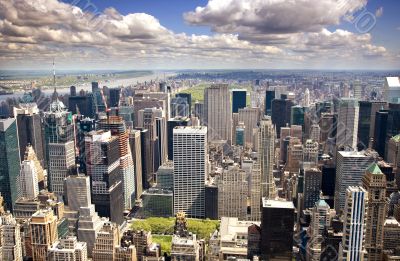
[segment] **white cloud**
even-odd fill
[[[233,6],[226,6],[226,2],[211,0],[206,7],[198,8],[194,12],[186,14],[185,18],[193,24],[202,24],[207,17],[209,23],[216,23],[212,27],[217,32],[212,35],[192,35],[174,32],[160,24],[157,18],[145,13],[134,13],[123,15],[113,8],[108,8],[100,15],[92,5],[84,9],[54,0],[9,0],[0,2],[0,67],[12,65],[44,65],[54,57],[62,64],[67,64],[71,67],[80,66],[131,68],[161,68],[222,68],[226,67],[241,68],[261,68],[279,66],[306,66],[317,59],[326,60],[329,65],[333,59],[346,59],[350,56],[355,59],[377,59],[384,56],[387,51],[384,47],[373,45],[370,33],[359,35],[344,30],[328,31],[324,26],[328,24],[336,24],[345,14],[350,14],[365,4],[363,0],[344,1],[339,8],[332,5],[333,0],[319,1],[314,11],[310,11],[308,6],[311,0],[303,0],[303,7],[297,6],[296,1],[270,0],[245,0],[241,1],[233,0],[227,1]],[[282,17],[283,10],[288,13]]]

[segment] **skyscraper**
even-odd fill
[[[174,176],[174,214],[181,212],[185,212],[190,217],[194,217],[201,218],[205,216],[205,179],[207,171],[207,127],[176,127],[173,132]]]
[[[188,102],[186,97],[176,97],[171,99],[171,117],[178,117],[176,116],[186,117],[190,116],[189,107],[190,106]]]
[[[49,249],[48,260],[73,260],[86,261],[87,259],[87,244],[84,242],[78,242],[76,236],[68,236],[68,237],[60,239],[60,241],[55,243],[55,244]]]
[[[87,156],[87,174],[91,177],[92,189],[92,201],[96,207],[96,211],[103,217],[109,217],[111,221],[121,224],[123,220],[124,198],[124,192],[120,168],[120,153],[119,146],[120,144],[118,136],[112,136],[110,131],[91,131],[85,138],[85,144]]]
[[[22,261],[23,259],[22,247],[21,228],[20,224],[14,218],[11,213],[4,213],[4,215],[0,215],[1,222],[0,229],[0,236],[2,245],[0,249],[0,259],[5,260]]]
[[[113,88],[109,89],[109,107],[118,107],[121,93],[121,88]]]
[[[259,148],[257,149],[259,154],[259,158],[261,163],[262,176],[261,181],[261,191],[262,197],[266,197],[268,199],[274,199],[277,195],[276,187],[273,175],[274,154],[275,150],[275,128],[269,116],[267,116],[260,121],[260,126],[258,132],[258,142]]]
[[[309,107],[310,105],[310,92],[308,88],[306,88],[304,95],[304,99],[303,106],[305,107]]]
[[[337,151],[337,160],[335,190],[335,209],[338,214],[339,212],[345,208],[346,191],[347,187],[352,186],[357,186],[361,185],[361,181],[365,171],[374,161],[374,158],[363,151],[362,152],[348,151]]]
[[[23,160],[26,148],[30,144],[34,149],[37,156],[43,167],[44,161],[44,153],[43,142],[40,113],[36,103],[20,103],[20,108],[14,107],[14,115],[16,118],[16,122],[18,130],[18,137],[19,147],[20,159]]]
[[[256,130],[257,126],[257,125],[260,120],[260,112],[258,108],[250,108],[246,107],[238,110],[238,122],[243,122],[245,127],[245,146],[252,147],[254,146],[253,141],[253,133],[255,128]]]
[[[82,207],[88,207],[91,203],[91,198],[90,181],[89,176],[84,175],[80,174],[78,175],[72,175],[66,178],[65,183],[67,195],[66,195],[68,206],[71,210],[78,211]]]
[[[173,129],[178,126],[188,126],[190,122],[190,119],[186,117],[176,117],[168,120],[167,125],[168,153],[168,160],[173,160]]]
[[[365,260],[366,251],[365,248],[365,223],[367,210],[368,196],[367,192],[361,187],[357,187],[351,186],[346,189],[346,203],[344,209],[344,213],[343,236],[342,241],[339,248],[339,259],[337,260],[344,261],[353,260],[361,261]]]
[[[265,102],[265,115],[271,116],[272,110],[272,100],[276,99],[275,98],[275,91],[273,90],[268,90],[266,91]]]
[[[1,119],[0,122],[0,178],[3,182],[0,182],[0,192],[4,199],[6,209],[13,211],[12,210],[15,202],[19,196],[19,185],[20,163],[20,157],[18,143],[17,129],[16,120],[11,118],[6,119]]]
[[[94,245],[93,252],[93,261],[108,261],[115,260],[115,255],[114,248],[119,245],[119,239],[120,235],[118,226],[110,222],[105,222],[101,230],[97,233],[97,237]]]
[[[374,136],[374,148],[378,153],[381,157],[384,157],[385,151],[386,131],[387,131],[388,110],[381,110],[377,112],[376,113],[375,125]]]
[[[191,115],[191,113],[192,109],[191,111],[192,103],[192,98],[190,93],[178,93],[174,96],[177,97],[185,98],[189,106],[189,115]]]
[[[244,108],[246,107],[246,103],[247,95],[246,89],[236,89],[232,90],[232,113],[238,113],[239,109]]]
[[[141,195],[143,191],[142,170],[142,161],[141,140],[141,132],[138,130],[129,129],[129,144],[130,146],[133,163],[135,167],[135,192],[136,200],[139,200]]]
[[[38,210],[37,212],[33,214],[31,219],[30,226],[31,239],[32,251],[32,256],[34,261],[46,261],[47,259],[48,249],[55,243],[58,238],[57,231],[57,217],[53,215],[53,210],[49,209]]]
[[[263,198],[262,201],[261,238],[261,256],[262,260],[292,260],[292,255],[294,219],[294,206],[291,201],[269,200]]]
[[[357,100],[353,99],[348,99],[342,98],[340,101],[338,111],[338,119],[337,126],[336,143],[337,147],[348,147],[356,149],[357,143],[358,120],[359,118],[359,105]]]
[[[317,168],[307,168],[305,169],[304,170],[304,174],[303,189],[304,205],[303,209],[312,208],[315,204],[320,198],[320,194],[322,179],[322,172]]]
[[[205,120],[205,124],[208,128],[208,141],[217,140],[227,140],[229,144],[232,140],[232,121],[230,95],[229,89],[227,84],[215,84],[205,89],[204,94]]]
[[[365,247],[368,253],[368,261],[378,261],[383,259],[383,247],[384,225],[386,217],[387,208],[386,199],[386,177],[376,163],[372,163],[366,170],[362,180],[364,189],[367,191],[368,199],[367,208],[368,208],[366,220]]]
[[[293,125],[299,125],[303,127],[304,129],[304,107],[300,106],[301,105],[291,106],[291,115],[290,124]]]
[[[281,99],[274,99],[272,102],[272,110],[271,115],[272,119],[272,123],[276,125],[277,135],[278,139],[280,136],[280,131],[281,127],[285,127],[286,125],[290,124],[291,116],[291,107],[295,105],[294,104],[292,100],[287,99],[284,97],[279,98]]]
[[[36,168],[35,162],[31,160],[25,160],[21,162],[20,181],[20,193],[21,197],[23,197],[33,199],[37,197],[39,193],[38,176],[38,172]]]
[[[400,77],[386,77],[385,80],[384,90],[383,95],[386,102],[391,103],[400,103]]]

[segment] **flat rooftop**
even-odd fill
[[[293,209],[295,208],[293,202],[284,200],[271,200],[264,198],[262,200],[264,209],[265,208],[278,208]]]

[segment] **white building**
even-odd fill
[[[386,77],[385,81],[384,90],[383,97],[384,95],[384,100],[389,103],[400,103],[400,77]]]
[[[87,247],[85,242],[78,242],[76,236],[68,236],[68,237],[57,242],[50,247],[48,251],[48,261],[63,261],[67,260],[82,261],[88,261],[87,252]]]
[[[176,127],[173,131],[173,147],[174,173],[173,177],[174,181],[174,213],[183,212],[189,217],[195,217],[200,218],[205,216],[205,180],[207,172],[207,127]]]
[[[20,230],[21,230],[20,226],[14,218],[11,213],[7,213],[0,217],[0,226],[1,244],[0,260],[8,260],[21,261],[23,260],[22,253],[22,247]]]
[[[23,197],[33,199],[37,197],[39,193],[38,178],[38,171],[37,171],[35,162],[32,160],[25,160],[21,162],[20,179],[20,189],[21,197]]]
[[[335,209],[338,214],[345,207],[346,189],[350,186],[357,186],[362,185],[362,178],[364,174],[366,169],[374,162],[374,158],[363,151],[359,152],[353,151],[338,151],[337,154],[335,190],[335,195],[334,199]]]
[[[336,139],[336,143],[337,147],[350,147],[355,149],[357,145],[357,140],[359,113],[359,104],[357,100],[348,98],[342,98],[339,103],[338,114]]]
[[[367,253],[365,249],[365,223],[366,219],[367,207],[368,200],[367,191],[361,187],[357,186],[352,186],[347,188],[346,193],[346,206],[344,209],[344,213],[343,236],[341,244],[339,246],[339,261],[363,261]]]
[[[81,175],[73,175],[66,178],[65,182],[67,189],[67,194],[68,206],[70,210],[77,211],[82,207],[86,207],[90,206],[91,202],[91,198],[90,181],[89,176]]]
[[[208,128],[208,140],[227,140],[229,144],[232,140],[232,125],[231,102],[230,94],[228,84],[215,84],[210,87],[205,89],[204,94],[204,101],[205,117],[206,125]]]

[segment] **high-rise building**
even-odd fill
[[[99,123],[99,129],[104,130],[110,131],[113,137],[118,137],[118,147],[119,153],[114,154],[119,160],[119,171],[118,176],[121,177],[123,192],[123,205],[125,209],[131,209],[133,203],[135,199],[135,170],[131,154],[131,150],[129,144],[129,133],[123,120],[120,116],[109,116],[105,119],[101,119]],[[118,221],[112,219],[110,220],[119,224],[120,220]]]
[[[76,91],[76,87],[74,86],[70,86],[70,96],[76,96],[77,92]]]
[[[272,110],[272,100],[276,99],[275,98],[275,91],[273,90],[267,90],[265,94],[265,110],[264,114],[270,116],[271,116]]]
[[[136,200],[139,200],[141,195],[143,191],[142,170],[142,161],[141,140],[141,132],[138,130],[130,129],[129,132],[129,143],[132,157],[133,163],[135,167],[135,192]]]
[[[2,181],[0,184],[0,192],[4,199],[5,205],[7,209],[12,211],[14,203],[18,199],[19,195],[19,180],[18,182],[20,171],[20,156],[19,151],[16,120],[11,118],[6,119],[0,119],[0,151],[3,153],[0,153],[0,178]]]
[[[338,111],[338,117],[336,139],[336,143],[337,147],[348,147],[356,149],[357,143],[358,120],[359,118],[359,105],[357,100],[353,99],[344,99],[344,98],[340,100]]]
[[[336,178],[335,187],[335,209],[338,214],[345,208],[346,191],[347,187],[352,186],[356,186],[361,185],[361,181],[365,171],[374,161],[374,158],[363,151],[362,152],[350,151],[338,151],[337,154]]]
[[[124,197],[124,192],[122,178],[122,174],[120,168],[120,144],[118,136],[112,136],[110,131],[100,131],[91,131],[85,138],[87,158],[87,174],[91,177],[92,189],[92,201],[96,207],[96,211],[103,217],[109,217],[111,221],[121,224],[123,221]]]
[[[359,109],[358,132],[358,149],[361,150],[368,148],[369,143],[370,139],[374,137],[375,123],[375,116],[376,112],[383,108],[387,108],[386,102],[374,101],[359,101]]]
[[[261,187],[262,173],[261,162],[261,158],[259,154],[258,153],[252,161],[249,181],[250,183],[250,220],[255,221],[260,221],[261,219],[262,200]]]
[[[394,250],[398,247],[398,243],[400,240],[400,224],[396,219],[392,217],[385,220],[384,227],[384,233],[383,242],[384,250]]]
[[[304,129],[304,119],[305,111],[304,107],[300,106],[301,105],[291,106],[291,115],[290,124],[293,125],[298,125],[303,127]]]
[[[280,136],[280,131],[281,127],[284,127],[290,124],[291,114],[291,107],[295,105],[294,104],[292,100],[287,99],[284,97],[279,99],[274,99],[272,102],[272,110],[271,114],[272,119],[272,123],[276,125],[277,135],[278,139]]]
[[[186,213],[189,217],[195,217],[200,218],[205,216],[205,180],[207,172],[207,127],[176,127],[173,132],[174,178],[174,213],[182,212]]]
[[[384,225],[386,217],[387,208],[386,201],[386,177],[376,163],[372,163],[366,170],[362,180],[364,189],[367,191],[368,199],[367,208],[368,208],[366,220],[365,247],[368,253],[368,260],[371,261],[383,260],[383,249],[384,229]]]
[[[188,102],[186,97],[176,97],[171,99],[171,117],[176,117],[180,116],[182,117],[186,117],[190,116],[190,112],[189,108],[190,106]]]
[[[388,145],[387,161],[388,163],[392,163],[394,166],[395,167],[400,167],[400,134],[398,134],[390,139]]]
[[[304,95],[304,99],[303,103],[304,107],[309,107],[310,105],[310,92],[308,88],[306,88]]]
[[[1,213],[0,216],[1,223],[0,228],[0,238],[1,242],[0,253],[1,260],[7,260],[22,261],[23,259],[22,247],[21,228],[20,224],[16,221],[12,214],[8,212],[9,213]]]
[[[21,164],[21,168],[19,180],[20,180],[20,196],[23,197],[33,199],[37,197],[39,193],[38,176],[38,172],[36,168],[35,162],[32,160],[24,160]]]
[[[245,146],[249,147],[253,147],[254,146],[253,141],[254,131],[257,127],[257,125],[260,120],[260,112],[258,108],[251,108],[245,107],[247,108],[239,109],[238,112],[238,122],[243,122],[245,127]]]
[[[319,143],[320,142],[321,130],[320,126],[317,124],[312,124],[310,128],[310,133],[309,137],[310,139]]]
[[[245,144],[245,126],[243,122],[239,122],[239,124],[236,128],[235,133],[235,145],[240,146],[244,146]]]
[[[237,166],[230,166],[226,169],[224,169],[218,181],[218,217],[236,217],[240,220],[247,220],[247,198],[248,194],[247,173],[241,169]]]
[[[339,260],[343,261],[352,260],[356,260],[361,261],[366,260],[365,239],[365,235],[366,223],[365,225],[367,211],[368,197],[367,191],[366,191],[361,187],[357,187],[351,186],[346,189],[346,203],[344,206],[344,213],[343,236],[342,241],[339,247]]]
[[[358,100],[361,100],[363,98],[361,82],[358,80],[357,80],[353,82],[353,97]]]
[[[173,160],[173,129],[178,126],[189,126],[190,122],[190,119],[186,117],[176,117],[168,120],[167,125],[168,153],[168,160]]]
[[[72,175],[66,178],[65,181],[66,191],[66,195],[68,206],[71,210],[75,211],[79,211],[81,207],[86,207],[90,206],[91,202],[91,198],[90,181],[89,176],[85,176],[81,174],[76,175]]]
[[[102,229],[97,233],[97,237],[94,245],[93,252],[93,261],[106,261],[115,260],[115,253],[114,248],[119,245],[119,240],[120,234],[118,226],[110,222],[103,223]]]
[[[319,145],[319,143],[310,139],[307,139],[303,147],[303,162],[310,162],[316,164],[318,163]]]
[[[268,200],[263,197],[262,202],[261,235],[261,243],[260,247],[262,260],[292,260],[293,233],[295,213],[294,212],[295,209],[292,201]]]
[[[101,219],[95,211],[95,205],[88,205],[90,206],[80,208],[79,212],[78,227],[77,232],[78,240],[86,243],[87,247],[88,256],[92,258],[92,252],[96,238],[98,233],[102,227],[105,221]]]
[[[246,89],[235,89],[233,90],[232,91],[232,113],[238,113],[239,109],[247,107],[246,106],[247,93]]]
[[[70,96],[68,99],[68,110],[72,112],[73,114],[77,114],[82,115],[86,117],[94,118],[96,114],[93,94],[84,94],[86,95],[74,96]]]
[[[190,93],[178,93],[174,96],[176,97],[185,98],[189,106],[189,115],[191,115],[192,103],[192,98]]]
[[[198,118],[200,122],[200,125],[204,125],[205,123],[205,116],[204,103],[203,103],[196,101],[194,105],[194,116]]]
[[[70,236],[61,239],[50,247],[48,251],[48,260],[50,261],[67,260],[88,261],[87,250],[87,246],[85,242],[79,242],[76,236]]]
[[[385,82],[383,94],[385,101],[389,103],[400,103],[400,77],[386,77],[385,80]]]
[[[121,88],[110,88],[109,91],[109,107],[118,107],[120,99],[121,93]]]
[[[227,140],[229,144],[232,140],[232,118],[231,107],[230,94],[229,89],[227,84],[215,84],[205,89],[204,94],[205,123],[208,128],[208,141],[217,140]]]
[[[37,157],[33,147],[28,145],[26,148],[25,154],[23,160],[26,161],[30,161],[34,163],[36,172],[38,185],[39,187],[39,191],[45,188],[47,188],[47,182],[45,181],[45,177],[47,174],[46,170],[44,169],[42,164]]]
[[[384,157],[385,151],[386,132],[387,130],[388,110],[381,110],[377,112],[376,113],[375,123],[374,138],[373,140],[374,144],[374,148],[378,153],[381,157]]]
[[[320,261],[322,249],[323,235],[326,228],[330,226],[330,218],[331,220],[330,212],[330,208],[328,204],[323,200],[318,200],[313,208],[311,214],[310,233],[310,238],[307,244],[307,260],[312,261]]]
[[[43,137],[42,133],[40,113],[36,103],[21,103],[19,108],[14,107],[14,115],[16,118],[16,122],[18,130],[18,139],[19,147],[20,159],[23,160],[26,148],[29,144],[33,147],[38,159],[43,166],[44,162],[44,158]]]
[[[317,168],[305,168],[304,171],[303,192],[303,197],[304,205],[303,209],[311,208],[316,205],[315,204],[320,198],[320,194],[322,179],[322,172]]]
[[[34,261],[46,261],[49,248],[56,242],[58,238],[57,231],[57,217],[53,214],[53,210],[49,208],[50,209],[42,209],[33,214],[30,223],[31,240],[32,252],[32,256]]]
[[[258,132],[258,142],[259,148],[257,149],[261,165],[262,174],[261,183],[261,191],[262,197],[266,197],[268,199],[274,199],[277,195],[276,187],[273,174],[274,155],[275,149],[275,128],[269,116],[267,116],[260,121],[260,126]]]
[[[386,158],[387,157],[387,153],[388,145],[390,138],[399,134],[400,132],[400,121],[397,119],[400,119],[400,103],[389,103],[388,108],[387,127],[386,132],[385,145],[385,149],[384,154],[380,155]]]

